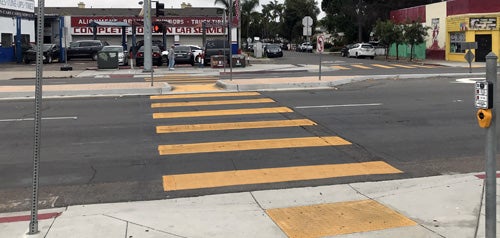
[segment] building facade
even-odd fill
[[[27,45],[35,39],[35,16],[34,14],[35,4],[34,0],[0,0],[0,63],[15,61],[17,53],[21,54],[22,47]]]
[[[465,55],[470,48],[471,52],[475,55],[475,62],[485,62],[485,56],[490,52],[500,55],[500,29],[497,23],[500,18],[500,1],[482,0],[451,0],[447,1],[410,8],[396,10],[391,12],[391,20],[398,24],[403,24],[408,21],[419,21],[425,26],[429,28],[428,36],[426,40],[425,49],[421,48],[417,48],[416,54],[425,55],[424,58],[466,62]]]

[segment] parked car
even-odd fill
[[[372,59],[374,58],[375,54],[375,49],[373,46],[373,45],[366,43],[356,43],[352,48],[348,50],[348,57],[357,57],[355,58],[364,57],[369,57]]]
[[[105,46],[109,45],[106,41],[96,40],[81,40],[79,41],[71,42],[67,50],[67,59],[69,60],[72,58],[90,58],[95,61],[97,60],[97,53]]]
[[[118,61],[119,65],[128,65],[128,52],[125,50],[123,50],[123,46],[119,45],[107,45],[109,46],[104,46],[100,52],[117,52],[118,54]]]
[[[313,45],[309,42],[305,42],[301,44],[300,44],[298,48],[299,51],[304,52],[313,52]]]
[[[348,57],[349,52],[349,48],[350,49],[355,45],[353,44],[348,44],[341,48],[340,52],[342,57]]]
[[[201,58],[203,51],[204,50],[200,47],[195,45],[186,45],[189,46],[191,49],[191,51],[193,54],[194,59],[195,63],[199,63],[201,62]]]
[[[227,60],[227,63],[229,63],[230,47],[229,42],[226,40],[221,39],[217,39],[215,40],[207,40],[205,45],[204,62],[205,65],[210,65],[211,57],[211,56],[216,55],[225,55]]]
[[[161,52],[160,48],[157,46],[152,46],[152,65],[154,65],[161,66],[163,63],[162,59]],[[144,46],[143,46],[139,48],[137,53],[136,56],[136,65],[139,66],[143,66],[144,64]]]
[[[55,60],[60,61],[60,49],[58,45],[54,44],[43,44],[42,46],[43,58],[43,63],[51,63]],[[32,45],[29,49],[25,51],[23,58],[23,61],[27,64],[28,64],[33,61],[36,61],[37,48],[36,45]]]
[[[184,46],[180,45],[182,46],[176,46],[174,47],[175,57],[175,64],[191,64],[193,67],[195,63],[195,61],[194,56],[190,46]]]
[[[265,46],[264,51],[265,55],[269,58],[276,57],[283,57],[283,53],[281,47],[278,45],[271,45],[273,44]]]

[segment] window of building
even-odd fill
[[[466,41],[465,38],[465,32],[450,32],[450,53],[465,53],[465,49],[462,49],[462,43]]]
[[[1,36],[1,43],[2,47],[11,47],[13,42],[13,35],[9,33],[2,33]]]

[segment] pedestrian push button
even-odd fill
[[[479,126],[482,128],[488,128],[491,124],[492,118],[492,116],[493,118],[491,109],[479,109],[477,112],[476,116],[478,121]]]

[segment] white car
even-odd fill
[[[374,58],[375,54],[375,49],[373,46],[373,45],[366,43],[356,43],[358,44],[354,44],[348,51],[348,57],[357,57],[355,58],[364,57],[369,57],[372,59]]]
[[[109,46],[104,46],[101,50],[101,52],[118,52],[118,64],[121,65],[128,65],[128,52],[122,48],[124,47],[120,45],[107,45]]]
[[[181,45],[184,46],[188,46],[191,48],[191,52],[193,53],[194,62],[196,63],[200,63],[201,57],[203,51],[201,47],[194,45]],[[168,60],[168,50],[166,51],[164,51],[161,53],[163,62],[167,62]]]
[[[200,63],[201,57],[203,50],[201,47],[194,45],[185,45],[188,46],[191,48],[191,51],[193,54],[194,59],[195,63]]]

